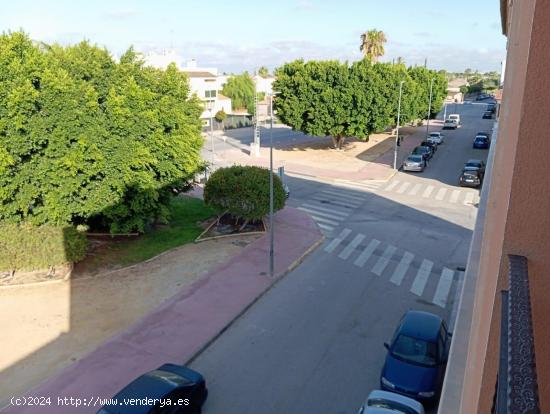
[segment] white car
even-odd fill
[[[395,393],[379,390],[375,390],[370,393],[366,401],[357,414],[425,414],[425,411],[421,403],[412,399]]]
[[[460,115],[458,114],[450,114],[448,117],[448,119],[456,120],[457,124],[460,125]]]
[[[429,142],[439,145],[443,144],[444,140],[444,135],[440,132],[430,132],[430,133],[426,140]]]
[[[449,118],[445,120],[443,127],[443,129],[454,129],[458,128],[458,122],[454,119],[449,119]]]

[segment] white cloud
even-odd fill
[[[309,11],[313,10],[315,7],[312,1],[310,0],[298,0],[298,1],[295,8],[296,10]]]
[[[108,10],[103,13],[103,16],[108,18],[120,20],[130,18],[140,13],[135,9],[126,8],[122,8],[120,9],[114,9]]]

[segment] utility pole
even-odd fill
[[[447,103],[444,103],[444,108],[443,121],[443,123],[446,119]]]
[[[210,116],[210,134],[211,142],[212,162],[212,167],[214,167],[214,147],[213,120],[213,113],[214,101],[208,101],[208,104]]]
[[[405,81],[401,81],[400,84],[399,90],[398,111],[397,119],[396,136],[395,144],[394,149],[394,170],[397,170],[397,151],[399,136],[400,113],[401,100],[402,94],[402,88]]]
[[[269,199],[269,217],[270,239],[269,266],[269,273],[272,278],[274,275],[274,222],[273,218],[274,212],[274,200],[273,177],[273,142],[272,138],[273,122],[273,96],[274,95],[270,94],[270,162]]]
[[[260,129],[258,113],[258,98],[257,85],[255,80],[254,83],[254,146],[254,151],[256,156],[259,156],[260,148]]]
[[[429,125],[431,113],[432,92],[433,88],[433,83],[435,79],[436,78],[432,78],[430,84],[429,106],[428,112],[427,123],[426,134],[426,138],[429,134]]]

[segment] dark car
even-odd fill
[[[113,397],[113,402],[102,407],[96,414],[166,414],[170,413],[193,414],[200,414],[208,393],[204,378],[200,373],[183,366],[172,364],[165,364],[157,369],[144,374],[133,381]],[[151,404],[130,405],[116,403],[126,399],[138,399],[146,401]]]
[[[490,111],[485,111],[482,116],[483,119],[492,119],[493,115],[494,114]]]
[[[437,150],[438,144],[437,144],[433,142],[426,141],[422,141],[420,145],[420,146],[424,146],[429,147],[432,151],[432,157],[436,150]]]
[[[487,106],[486,111],[489,112],[495,113],[496,111],[496,105],[493,103],[489,103]]]
[[[462,172],[459,178],[459,182],[460,186],[471,187],[476,188],[482,186],[483,179],[478,170],[470,170],[466,169],[462,171]]]
[[[440,392],[445,372],[450,342],[450,337],[445,322],[438,316],[427,312],[417,311],[408,311],[401,320],[394,334],[390,344],[384,344],[388,351],[380,379],[382,389],[395,392],[422,401],[432,401],[436,399]]]
[[[488,137],[483,135],[477,135],[474,140],[473,143],[473,148],[480,149],[488,149],[490,145],[490,141]]]
[[[485,163],[481,160],[473,159],[471,159],[467,161],[464,166],[463,171],[468,170],[478,170],[480,173],[480,177],[482,180],[485,172]]]
[[[430,159],[432,156],[432,151],[430,147],[422,146],[418,146],[414,148],[414,149],[411,153],[411,155],[422,155],[422,156],[426,161]]]
[[[475,135],[478,136],[484,136],[490,139],[491,138],[491,134],[489,132],[481,131],[483,132],[479,132]]]

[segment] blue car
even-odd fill
[[[430,402],[438,398],[444,377],[450,342],[450,335],[444,321],[438,316],[427,312],[417,311],[409,311],[402,318],[390,344],[384,344],[388,351],[384,366],[381,375],[381,389],[401,394],[420,401]]]
[[[478,149],[488,149],[490,145],[490,140],[488,136],[479,135],[475,137],[473,144],[473,148]]]

